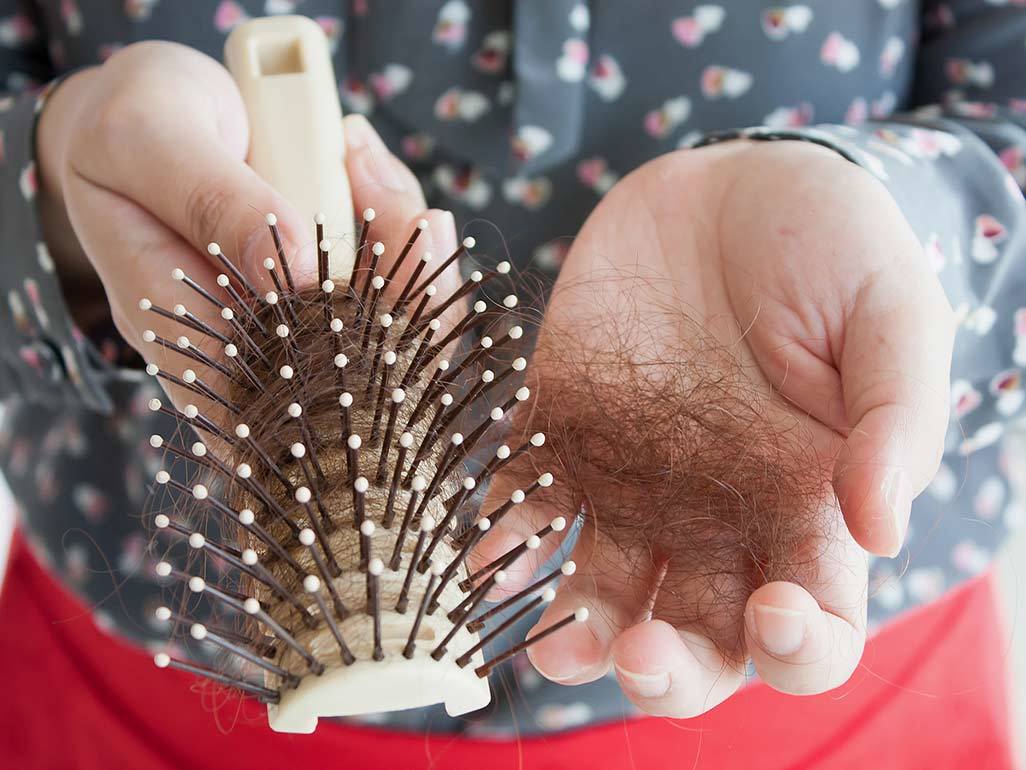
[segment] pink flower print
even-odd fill
[[[553,137],[550,132],[540,126],[524,125],[519,128],[512,140],[512,149],[514,157],[521,161],[528,161],[544,153],[551,145]]]
[[[1007,236],[1006,228],[993,216],[986,214],[976,217],[975,226],[971,253],[974,260],[981,264],[990,264],[997,259],[999,252],[997,246],[1003,242]]]
[[[570,38],[564,42],[561,56],[556,63],[557,75],[566,82],[578,82],[585,78],[589,57],[589,48],[585,42],[576,38]]]
[[[762,27],[765,34],[772,40],[778,41],[786,38],[791,34],[801,34],[807,29],[813,17],[811,9],[804,5],[793,5],[786,7],[778,7],[767,9],[762,16]]]
[[[432,37],[435,43],[454,51],[462,47],[465,43],[467,24],[471,16],[470,9],[463,0],[448,0],[439,11]]]
[[[122,541],[121,546],[121,552],[118,558],[118,567],[122,572],[129,573],[135,572],[142,564],[147,543],[147,539],[143,536],[141,532],[133,532],[125,537]]]
[[[975,575],[986,569],[990,561],[989,553],[971,540],[963,540],[954,547],[951,554],[951,561],[956,568],[966,573]]]
[[[544,206],[550,198],[551,192],[551,183],[547,178],[541,177],[534,179],[529,179],[521,177],[515,177],[505,181],[503,185],[503,194],[507,201],[511,203],[519,204],[530,210],[537,210]]]
[[[610,170],[606,160],[600,157],[596,157],[581,161],[577,166],[577,176],[580,181],[596,193],[601,195],[608,191],[618,180],[617,174]]]
[[[32,346],[25,345],[19,348],[19,358],[28,366],[34,370],[37,376],[42,377],[44,373],[44,364],[38,350]]]
[[[401,150],[406,157],[412,160],[423,160],[430,156],[433,151],[435,143],[432,137],[423,133],[418,133],[403,137],[400,144]]]
[[[100,62],[105,62],[118,51],[122,49],[123,45],[119,43],[109,43],[100,45],[97,52],[97,57]]]
[[[38,284],[35,279],[29,278],[24,281],[24,286],[25,292],[29,299],[41,327],[45,328],[49,328],[49,318],[45,308],[42,303],[39,290]]]
[[[375,103],[373,93],[369,90],[364,82],[350,75],[340,86],[340,98],[344,105],[351,111],[366,115],[373,111]]]
[[[945,581],[943,569],[937,568],[921,568],[910,570],[906,577],[906,586],[911,596],[921,602],[931,601],[939,597],[945,589]]]
[[[892,36],[886,42],[880,55],[879,70],[881,75],[885,77],[892,77],[906,50],[906,45],[904,40],[897,36]]]
[[[61,0],[60,9],[62,19],[69,34],[73,36],[77,36],[81,33],[83,22],[81,14],[76,0]]]
[[[27,201],[32,201],[38,189],[38,185],[36,173],[36,168],[34,162],[29,162],[23,169],[19,177],[19,188],[23,198]]]
[[[947,76],[950,82],[956,85],[976,86],[982,88],[989,88],[993,83],[994,75],[992,65],[988,62],[974,62],[968,59],[956,59],[948,59],[945,67]]]
[[[124,7],[124,12],[127,17],[134,21],[142,21],[147,19],[151,16],[152,10],[159,0],[125,0]]]
[[[74,543],[66,547],[64,561],[64,575],[75,584],[81,584],[87,581],[90,575],[88,553],[86,546],[81,543]]]
[[[29,16],[23,13],[17,13],[9,17],[0,20],[0,45],[9,48],[16,48],[21,47],[35,38],[37,31]]]
[[[683,46],[691,48],[699,46],[706,36],[720,29],[726,12],[721,5],[700,5],[695,8],[691,16],[680,17],[673,21],[671,27],[672,34]]]
[[[439,120],[446,121],[461,120],[467,122],[474,122],[490,109],[490,105],[487,99],[483,94],[473,91],[465,91],[458,87],[452,87],[442,94],[436,102],[435,107],[435,115]]]
[[[478,71],[488,74],[501,74],[506,68],[511,46],[509,33],[504,30],[498,30],[490,33],[484,37],[481,47],[472,58],[472,64]]]
[[[242,22],[246,21],[249,17],[243,7],[233,0],[222,0],[215,10],[214,25],[219,32],[226,33]]]
[[[653,110],[646,114],[644,122],[646,132],[658,139],[664,138],[689,117],[691,110],[690,100],[683,95],[666,101],[659,109]]]
[[[353,14],[358,17],[366,17],[369,12],[368,0],[353,0],[352,8],[353,10]]]
[[[871,109],[871,114],[874,119],[881,119],[887,117],[893,113],[897,104],[897,97],[893,91],[887,90],[880,97],[872,102]]]
[[[41,501],[49,503],[54,501],[58,497],[60,490],[60,485],[57,480],[57,476],[52,463],[46,462],[42,462],[36,466],[35,477],[36,492]]]
[[[372,73],[369,79],[371,87],[374,91],[379,101],[384,102],[407,90],[412,79],[412,72],[408,67],[398,64],[388,64],[381,73]]]
[[[108,497],[94,487],[86,483],[76,484],[72,491],[72,497],[76,507],[91,523],[96,523],[103,519],[109,508],[109,502]]]
[[[570,244],[564,240],[555,240],[544,244],[536,248],[532,256],[535,264],[542,269],[554,272],[559,270],[564,262],[569,251]]]
[[[868,105],[866,99],[862,97],[857,97],[848,108],[844,120],[845,124],[856,126],[863,124],[868,118]]]
[[[795,107],[782,107],[778,108],[764,118],[763,123],[766,127],[777,128],[795,128],[809,125],[812,121],[814,112],[812,104],[803,103]]]
[[[752,83],[752,77],[749,73],[720,66],[713,65],[705,68],[701,77],[701,89],[706,98],[715,99],[725,95],[729,98],[737,98],[748,91]]]
[[[982,394],[977,390],[966,380],[957,380],[951,383],[951,396],[954,416],[960,420],[977,408],[980,404],[982,400]]]
[[[974,452],[992,445],[996,443],[1003,436],[1005,428],[1004,424],[1000,422],[991,422],[982,426],[973,434],[961,442],[958,448],[959,455],[968,456]]]
[[[473,209],[479,210],[487,205],[491,201],[492,187],[476,169],[469,168],[461,170],[457,170],[448,165],[441,165],[436,168],[433,178],[438,187],[451,198],[464,203]]]
[[[849,72],[858,66],[860,59],[860,53],[856,44],[846,38],[838,32],[833,32],[826,39],[821,49],[820,56],[823,63],[834,67],[844,73]]]
[[[1000,159],[1015,181],[1019,188],[1026,187],[1026,155],[1022,148],[1013,145],[1008,147],[999,154]]]
[[[616,59],[606,53],[597,58],[591,68],[588,78],[588,84],[604,101],[609,102],[614,101],[620,97],[626,85],[626,80],[619,64]]]
[[[315,18],[316,23],[320,26],[329,42],[329,50],[333,53],[337,51],[339,41],[343,33],[344,27],[343,21],[340,17],[332,16],[320,16]]]
[[[1017,369],[1009,369],[999,373],[992,378],[989,388],[992,395],[996,397],[995,409],[1004,416],[1010,416],[1018,411],[1026,397],[1026,393],[1023,389],[1023,373]]]
[[[942,3],[924,13],[924,26],[936,29],[949,29],[955,26],[955,18],[950,6],[946,3]]]

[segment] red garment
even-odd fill
[[[420,735],[325,723],[311,736],[278,735],[268,730],[262,708],[249,702],[240,716],[234,704],[212,714],[213,694],[195,692],[191,676],[155,668],[149,655],[99,632],[86,610],[37,565],[21,539],[16,536],[0,606],[0,767],[21,770],[131,770],[328,769],[553,770],[647,770],[656,768],[826,768],[1011,770],[1006,664],[1008,636],[996,609],[993,577],[977,579],[935,603],[888,626],[869,643],[861,668],[847,685],[829,694],[804,699],[781,695],[758,683],[704,716],[688,721],[645,719],[514,741],[489,741],[441,735]]]

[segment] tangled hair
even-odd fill
[[[615,293],[617,307],[604,307],[609,322],[596,324],[603,307],[587,287],[588,323],[549,313],[528,371],[533,406],[517,425],[526,434],[545,432],[545,446],[517,465],[517,482],[527,481],[541,468],[553,470],[558,480],[543,500],[559,511],[581,511],[586,524],[581,537],[593,537],[591,572],[607,576],[606,584],[616,584],[618,575],[635,596],[639,612],[650,606],[654,617],[707,636],[728,656],[739,658],[743,637],[740,620],[751,591],[770,581],[783,580],[808,585],[814,574],[815,549],[823,547],[825,495],[829,494],[830,466],[814,449],[811,436],[798,417],[774,401],[756,366],[741,363],[739,350],[720,341],[678,306],[642,309],[623,292]]]

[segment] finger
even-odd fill
[[[273,212],[282,235],[288,245],[287,258],[296,276],[316,275],[316,251],[294,248],[313,241],[313,223],[304,222],[292,206],[245,163],[249,139],[247,125],[237,117],[246,113],[237,91],[228,81],[228,85],[215,83],[171,105],[158,106],[149,98],[136,109],[121,103],[111,109],[112,117],[97,121],[68,159],[71,171],[96,185],[136,202],[188,242],[198,253],[206,254],[206,244],[216,240],[225,252],[234,256],[248,277],[262,285],[267,273],[262,268],[263,259],[275,252],[265,217]],[[182,77],[181,86],[195,85],[189,77]]]
[[[638,621],[639,608],[644,606],[650,580],[651,565],[647,565],[639,559],[633,565],[644,578],[633,577],[622,552],[614,546],[596,539],[593,525],[587,524],[572,554],[578,568],[572,576],[563,580],[555,597],[527,637],[532,636],[582,607],[590,611],[585,623],[573,623],[528,648],[528,654],[535,668],[548,679],[562,684],[573,685],[594,681],[609,672],[613,642],[628,626]]]
[[[954,328],[950,308],[936,279],[919,260],[909,259],[881,273],[863,288],[847,324],[839,367],[850,431],[834,472],[834,487],[851,534],[866,550],[879,555],[894,556],[900,548],[906,532],[912,499],[923,491],[936,472],[942,455],[949,414],[949,381]]]
[[[827,691],[843,684],[857,667],[866,640],[866,613],[867,567],[865,555],[844,529],[838,514],[832,535],[824,537],[814,554],[816,571],[809,581],[807,589],[791,583],[773,582],[760,587],[749,598],[745,611],[745,634],[747,649],[760,676],[768,685],[783,692],[798,694],[813,694]]]
[[[628,698],[643,711],[651,715],[678,718],[689,718],[702,714],[725,700],[738,690],[744,681],[744,667],[740,663],[727,661],[711,640],[693,632],[679,631],[663,620],[650,620],[627,629],[613,642],[612,653],[617,679]]]

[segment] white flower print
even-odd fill
[[[481,209],[490,202],[492,194],[491,185],[474,169],[458,170],[448,165],[439,165],[433,175],[434,181],[444,193],[455,200],[460,201],[474,209]]]
[[[701,86],[703,94],[708,98],[715,99],[725,95],[729,98],[737,98],[749,90],[753,81],[752,75],[746,72],[717,65],[705,67],[701,77]]]
[[[549,179],[542,177],[531,179],[520,177],[515,177],[506,180],[503,184],[503,195],[508,202],[521,205],[530,210],[536,210],[544,206],[548,201],[551,195],[551,183]]]
[[[768,127],[775,128],[795,128],[807,125],[812,122],[814,110],[811,104],[805,102],[795,107],[780,107],[763,118],[763,124]]]
[[[465,44],[466,34],[466,27],[471,15],[468,5],[462,0],[448,0],[440,9],[432,35],[433,42],[453,51],[460,49]]]
[[[904,40],[896,36],[892,36],[886,42],[881,53],[879,68],[880,74],[886,77],[892,77],[897,67],[904,55],[906,48]]]
[[[440,120],[446,121],[461,120],[467,122],[475,122],[490,109],[490,103],[484,95],[475,91],[465,91],[458,87],[453,87],[444,92],[437,100],[435,106],[435,116]]]
[[[404,65],[398,64],[388,64],[381,73],[372,73],[369,78],[369,82],[377,97],[382,102],[387,101],[408,89],[413,77],[412,71]]]
[[[691,112],[691,101],[685,96],[680,96],[666,101],[659,109],[653,110],[646,114],[644,122],[646,132],[658,139],[664,138],[688,118]]]
[[[608,191],[618,180],[618,175],[609,169],[607,161],[600,157],[589,158],[577,164],[577,178],[585,185],[601,196]]]
[[[820,53],[820,57],[823,62],[845,73],[851,71],[857,67],[860,61],[860,54],[857,45],[838,32],[833,32],[825,40]]]
[[[584,79],[589,58],[589,49],[585,42],[576,38],[570,38],[564,42],[561,56],[556,63],[557,75],[566,82],[578,82]]]
[[[718,5],[700,5],[695,8],[691,15],[678,18],[672,22],[671,29],[673,35],[683,46],[691,48],[699,46],[708,34],[718,31],[721,27],[725,16],[725,11],[723,7]]]
[[[519,128],[512,142],[514,156],[523,161],[530,160],[544,153],[551,145],[553,137],[549,131],[539,126],[525,125]]]
[[[1006,228],[994,217],[988,214],[982,214],[975,219],[974,232],[971,250],[971,255],[974,261],[981,264],[989,264],[994,262],[999,254],[998,246],[1005,241],[1007,234]]]
[[[959,479],[949,465],[945,463],[941,463],[936,474],[929,484],[927,489],[930,495],[943,502],[947,502],[952,500],[958,489]]]
[[[574,6],[569,15],[569,22],[571,27],[577,32],[582,33],[588,30],[590,26],[590,14],[587,4],[579,3]]]
[[[766,10],[762,16],[762,27],[766,35],[772,40],[778,41],[787,38],[791,33],[798,34],[805,32],[812,20],[813,14],[810,8],[805,5],[791,5],[793,6],[771,8]]]
[[[605,102],[615,101],[622,93],[626,85],[626,81],[619,63],[611,55],[603,54],[597,58],[592,67],[588,77],[588,84]]]

